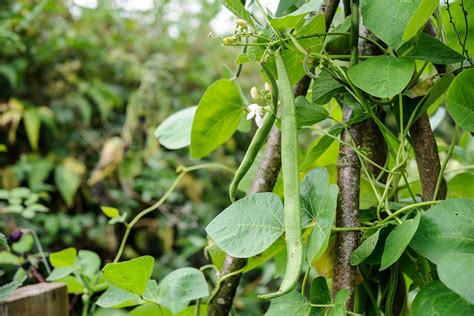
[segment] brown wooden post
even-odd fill
[[[67,288],[65,284],[57,283],[40,283],[26,286],[17,289],[7,298],[3,300],[0,300],[0,316],[68,316],[68,301]]]

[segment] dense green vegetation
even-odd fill
[[[474,76],[473,63],[474,3],[460,0],[442,5],[433,0],[333,1],[281,0],[275,13],[265,9],[259,1],[164,0],[143,11],[124,10],[116,1],[99,1],[96,8],[81,7],[70,1],[7,0],[0,3],[0,284],[0,300],[21,285],[47,281],[67,283],[72,314],[93,315],[228,315],[341,315],[356,313],[370,315],[467,315],[473,313],[474,212]],[[223,8],[222,3],[233,15],[234,30],[221,37],[214,34],[210,23]]]

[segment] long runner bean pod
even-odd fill
[[[264,118],[262,126],[257,130],[248,148],[240,165],[235,174],[229,189],[229,197],[232,203],[235,202],[235,197],[239,184],[246,174],[254,162],[268,135],[275,121],[275,116],[277,111],[278,99],[278,89],[274,79],[266,64],[262,63],[261,65],[269,80],[272,90],[273,109],[274,113],[267,113]]]
[[[282,171],[284,194],[284,226],[287,249],[287,264],[285,273],[279,290],[274,293],[258,296],[263,299],[269,299],[281,296],[289,292],[296,286],[301,272],[303,261],[303,251],[301,233],[300,201],[299,188],[299,179],[297,159],[297,132],[295,110],[295,103],[288,74],[279,51],[276,51],[275,55],[278,77],[278,87],[280,96],[281,108],[281,149]]]

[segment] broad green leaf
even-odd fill
[[[449,289],[439,281],[435,281],[425,286],[424,286],[416,296],[411,307],[411,314],[414,316],[431,316],[435,315],[440,316],[455,316],[474,315],[474,305],[471,305],[461,297]]]
[[[129,316],[173,316],[173,313],[165,307],[156,305],[157,304],[145,304],[135,308],[126,315]]]
[[[40,116],[36,108],[31,108],[26,110],[23,117],[25,128],[29,142],[33,150],[38,150],[38,143],[40,134],[41,120]]]
[[[318,141],[310,148],[303,162],[300,166],[300,171],[306,171],[312,168],[315,161],[317,161],[328,149],[332,145],[335,140],[335,138],[325,135],[320,137]],[[328,133],[335,136],[339,135],[343,129],[343,126],[338,125],[331,128]]]
[[[96,303],[99,306],[105,308],[119,308],[133,306],[144,303],[139,296],[139,295],[131,293],[115,286],[111,286],[99,297]]]
[[[474,90],[472,87],[474,80],[474,69],[469,69],[462,72],[454,79],[448,91],[446,108],[457,124],[467,132],[474,132]]]
[[[319,11],[321,4],[321,0],[313,0],[303,5],[295,11],[292,12],[282,17],[273,18],[270,22],[273,27],[278,28],[292,28],[290,29],[296,28],[304,23],[304,18],[309,12]]]
[[[303,96],[298,96],[295,100],[296,113],[297,125],[299,128],[305,126],[310,126],[319,122],[327,118],[329,118],[329,114],[325,108],[321,105],[316,104],[312,104]]]
[[[324,305],[331,304],[332,300],[332,296],[327,284],[326,278],[319,276],[312,281],[310,289],[310,303],[318,305]],[[310,315],[315,316],[324,315],[326,308],[318,307],[311,307]]]
[[[410,42],[402,46],[398,51],[399,55],[400,55],[406,58],[422,60],[428,61],[437,64],[449,64],[461,62],[465,59],[465,57],[442,42],[435,38],[425,33],[421,33],[417,41],[414,45]]]
[[[329,240],[331,229],[335,218],[338,192],[338,188],[336,184],[329,185],[329,176],[326,168],[317,168],[306,175],[301,185],[300,191],[301,197],[301,208],[312,220],[315,224],[311,235],[308,241],[307,252],[306,254],[309,265],[326,250]]]
[[[414,62],[407,59],[389,56],[378,56],[367,60],[350,68],[348,72],[349,79],[359,88],[368,93],[374,96],[382,98],[389,98],[394,96],[403,91],[403,89],[407,86],[411,79],[415,68]]]
[[[191,128],[193,121],[197,108],[198,107],[194,106],[177,112],[170,116],[159,125],[155,131],[155,135],[162,146],[172,150],[177,149],[183,148],[189,145],[191,140]]]
[[[59,283],[63,283],[67,286],[67,290],[69,294],[80,294],[84,293],[84,285],[75,277],[71,275],[68,275],[61,279],[55,280],[55,282]]]
[[[265,314],[267,316],[296,315],[304,315],[305,313],[310,307],[305,297],[295,290],[289,293],[271,300],[270,308],[268,310]]]
[[[77,251],[74,247],[70,247],[63,250],[56,252],[50,254],[50,261],[53,267],[57,268],[64,267],[70,267],[74,265],[76,261],[77,257]]]
[[[346,289],[341,289],[336,295],[334,301],[334,307],[332,307],[329,313],[329,316],[344,316],[346,315],[346,311],[345,307],[347,302],[349,299],[349,291]]]
[[[96,253],[92,251],[86,250],[79,250],[78,254],[77,265],[82,274],[92,279],[98,276],[99,268],[100,270],[101,261],[100,257]]]
[[[279,197],[273,193],[257,193],[241,199],[232,204],[219,214],[206,228],[208,234],[222,250],[235,257],[246,258],[254,256],[264,251],[283,234],[283,223],[284,217],[283,210],[283,206]]]
[[[423,28],[426,24],[439,4],[439,0],[422,0],[418,7],[411,17],[403,33],[402,40],[406,42],[417,34],[419,30]]]
[[[102,271],[102,277],[112,285],[120,288],[124,290],[135,294],[142,295],[146,288],[149,279],[153,270],[154,264],[154,259],[150,256],[143,256],[127,261],[107,264]]]
[[[360,7],[363,20],[363,24],[379,38],[393,48],[396,49],[403,43],[402,36],[414,12],[416,11],[422,0],[386,0],[384,1],[360,0]]]
[[[303,66],[303,62],[304,58],[300,53],[290,50],[282,50],[281,56],[283,60],[288,73],[291,85],[295,85],[305,74]]]
[[[56,167],[54,174],[55,183],[65,202],[66,202],[67,206],[71,207],[74,203],[74,198],[77,191],[80,185],[81,181],[81,176],[74,170],[70,168],[65,164],[63,164]]]
[[[0,233],[0,249],[5,249],[9,251],[10,250],[6,236],[2,233]]]
[[[419,227],[410,244],[410,245],[416,252],[425,257],[435,264],[445,255],[453,253],[474,253],[474,200],[470,199],[451,199],[439,203],[431,208],[421,216]]]
[[[354,251],[351,255],[351,264],[354,266],[359,264],[363,262],[367,258],[371,255],[375,248],[379,239],[380,232],[381,228],[374,231],[376,232],[370,231],[366,232],[363,237],[363,241],[361,243]]]
[[[332,97],[345,90],[343,85],[332,77],[327,71],[323,70],[315,80],[314,78],[312,89],[312,97],[313,103],[319,104],[323,105],[328,103]]]
[[[254,24],[250,15],[242,3],[241,0],[223,0],[223,3],[227,9],[228,9],[236,16],[246,21],[248,24],[254,28]]]
[[[474,253],[455,253],[444,256],[438,261],[437,268],[439,278],[447,287],[455,292],[469,302],[469,303],[474,305]]]
[[[200,158],[207,155],[230,138],[236,130],[245,111],[245,107],[241,98],[238,86],[235,82],[226,79],[222,79],[215,82],[210,86],[206,90],[200,101],[194,117],[191,133],[191,145],[190,149],[192,158]]]
[[[189,302],[189,301],[208,296],[209,292],[208,286],[205,278],[202,272],[194,268],[186,267],[188,268],[182,268],[174,271],[169,274],[159,283],[157,291],[157,302],[162,305],[167,307],[175,313],[174,304],[182,302]]]
[[[474,183],[474,174],[466,172],[457,175],[452,178],[448,183],[448,198],[469,198],[474,199],[474,186],[471,184]]]
[[[313,17],[309,23],[294,31],[294,36],[301,39],[298,40],[298,43],[304,48],[313,52],[319,52],[322,50],[324,39],[324,37],[320,36],[313,36],[315,35],[323,33],[326,31],[325,18],[323,14],[319,14]],[[307,38],[302,38],[304,37],[309,37]]]
[[[414,218],[405,221],[392,230],[392,231],[388,236],[386,240],[382,257],[380,270],[384,270],[390,266],[398,260],[410,242],[416,232],[419,225],[420,219],[420,214],[421,213],[417,212]]]
[[[46,280],[52,282],[50,281],[54,281],[62,279],[67,276],[71,274],[75,269],[71,266],[72,267],[59,267],[54,269],[49,275]]]
[[[118,209],[113,207],[105,206],[101,206],[101,209],[104,214],[108,217],[111,218],[115,218],[120,216],[120,213]]]

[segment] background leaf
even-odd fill
[[[469,69],[462,72],[454,79],[448,91],[446,108],[457,124],[467,132],[474,132],[474,90],[471,85],[474,81],[474,69]]]
[[[173,150],[183,148],[189,145],[191,140],[191,128],[194,117],[197,108],[198,107],[194,106],[177,112],[171,115],[158,126],[155,132],[155,135],[158,139],[161,145],[169,149]]]
[[[439,278],[447,287],[458,294],[470,303],[474,305],[474,253],[455,253],[444,256],[438,261],[437,268]]]

